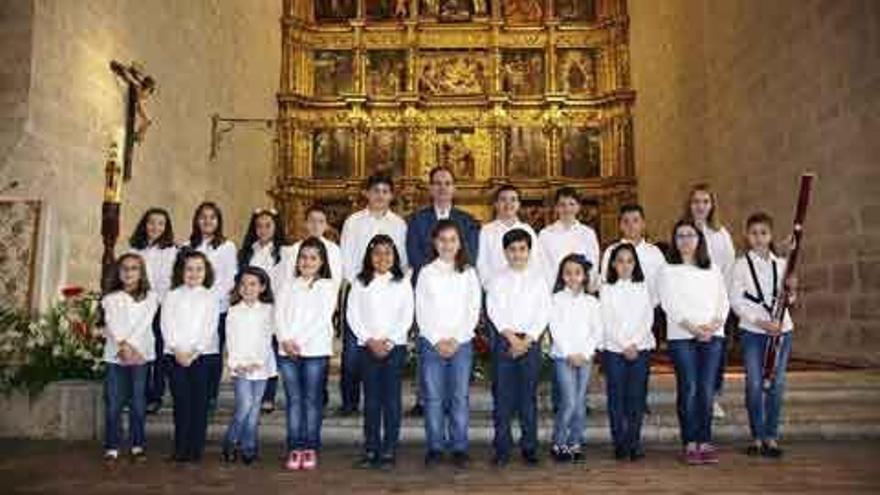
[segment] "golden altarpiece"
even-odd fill
[[[436,164],[452,166],[457,176],[457,203],[483,221],[491,217],[491,194],[500,183],[511,182],[523,190],[523,217],[538,228],[551,220],[553,191],[562,184],[576,187],[585,197],[584,219],[609,240],[615,233],[617,206],[635,199],[631,108],[635,99],[629,83],[628,24],[625,0],[284,0],[276,181],[272,194],[284,216],[288,232],[301,233],[303,211],[316,201],[328,208],[331,225],[338,229],[346,215],[361,205],[362,178],[381,169],[394,174],[398,185],[396,211],[404,216],[428,202],[427,172]]]

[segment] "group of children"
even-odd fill
[[[131,249],[118,258],[115,279],[104,298],[107,420],[104,458],[111,463],[119,457],[121,411],[129,403],[132,458],[144,460],[144,415],[161,407],[165,377],[170,376],[174,413],[174,461],[198,462],[203,456],[209,411],[215,407],[224,364],[234,384],[235,410],[221,447],[224,461],[251,463],[258,457],[258,418],[272,409],[278,376],[284,385],[287,432],[285,469],[310,470],[317,468],[329,360],[332,354],[337,301],[344,326],[343,370],[354,367],[363,383],[364,441],[360,468],[393,468],[402,415],[401,378],[413,329],[418,363],[418,394],[424,406],[427,467],[440,463],[445,455],[460,469],[468,464],[469,387],[474,353],[472,341],[483,314],[491,349],[495,466],[506,466],[513,454],[511,422],[517,415],[522,431],[518,450],[527,465],[538,464],[538,388],[544,336],[549,333],[554,372],[554,423],[551,454],[558,462],[584,460],[586,395],[595,356],[601,355],[615,458],[637,460],[644,456],[640,429],[646,406],[651,351],[656,348],[655,314],[665,314],[669,355],[674,363],[683,460],[692,465],[719,462],[712,440],[713,409],[725,350],[725,326],[730,308],[739,317],[746,374],[746,399],[753,440],[748,453],[778,457],[777,431],[792,324],[788,314],[780,324],[770,318],[782,288],[785,260],[774,253],[771,218],[761,212],[750,217],[745,228],[749,249],[734,263],[731,236],[716,224],[716,199],[707,186],[692,190],[684,218],[674,226],[666,255],[644,239],[645,214],[639,205],[622,206],[618,219],[622,238],[600,254],[595,231],[577,221],[581,200],[572,188],[561,188],[556,195],[557,220],[538,234],[518,217],[520,198],[515,186],[501,186],[494,196],[496,219],[482,227],[452,204],[453,171],[438,166],[428,176],[435,204],[415,214],[409,225],[392,211],[393,181],[385,175],[372,175],[365,184],[366,208],[345,220],[339,246],[325,237],[328,216],[319,205],[306,211],[307,238],[291,246],[284,245],[283,225],[274,209],[255,210],[240,250],[223,236],[223,217],[217,205],[206,201],[195,210],[189,243],[176,247],[169,213],[157,208],[146,211],[131,238]],[[785,333],[774,385],[765,391],[761,382],[763,350],[770,336]],[[343,405],[351,384],[342,383]],[[347,406],[359,407],[356,394]]]

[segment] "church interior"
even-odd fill
[[[36,312],[50,306],[65,286],[98,287],[101,275],[103,203],[108,187],[105,167],[111,154],[125,160],[124,176],[111,186],[120,222],[117,253],[145,208],[161,205],[170,211],[179,239],[184,240],[195,206],[206,199],[222,204],[228,238],[242,239],[251,212],[258,207],[278,208],[292,237],[299,238],[306,208],[318,201],[328,209],[330,225],[338,231],[345,217],[362,206],[361,181],[376,170],[393,174],[397,188],[394,210],[404,217],[428,202],[427,172],[441,164],[456,171],[458,205],[483,222],[492,219],[491,194],[500,184],[513,183],[522,191],[523,217],[537,229],[552,221],[554,190],[571,185],[585,198],[581,221],[595,228],[603,248],[616,238],[618,207],[636,201],[644,206],[650,239],[667,240],[692,184],[707,182],[719,193],[719,216],[742,249],[745,218],[757,209],[772,213],[781,232],[791,226],[800,174],[812,171],[818,178],[804,240],[799,277],[795,358],[842,368],[880,366],[880,80],[880,2],[869,0],[199,0],[5,0],[0,3],[0,257],[0,304]]]

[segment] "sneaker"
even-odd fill
[[[454,452],[452,455],[452,462],[453,466],[457,469],[465,469],[468,467],[469,459],[469,455],[465,452]]]
[[[713,445],[708,443],[704,443],[699,446],[699,455],[702,463],[707,464],[717,464],[719,461],[717,450]]]
[[[551,449],[551,455],[554,460],[558,463],[567,463],[572,461],[572,455],[567,446],[554,445]]]
[[[104,452],[103,459],[104,463],[109,466],[113,466],[117,463],[118,459],[118,451],[114,449],[109,449]]]
[[[253,454],[242,454],[241,459],[242,457],[242,461],[245,466],[249,466],[254,463],[257,459],[257,456]]]
[[[429,469],[433,468],[440,464],[443,455],[439,452],[429,451],[426,455],[424,461],[425,467]]]
[[[391,470],[395,467],[396,463],[396,456],[393,454],[384,454],[379,457],[378,464],[378,468],[382,470],[387,471]]]
[[[221,452],[221,458],[222,462],[227,463],[236,463],[238,455],[237,449],[233,448],[226,447],[224,446]]]
[[[373,452],[368,451],[363,454],[361,458],[354,466],[358,469],[372,469],[378,467],[378,456]]]
[[[698,465],[703,463],[703,460],[699,450],[696,446],[691,447],[686,447],[682,455],[684,462],[689,465]]]
[[[761,448],[760,452],[761,456],[769,458],[781,458],[783,455],[783,450],[777,445],[772,445],[764,444]]]
[[[146,462],[146,456],[143,447],[132,447],[131,452],[131,459],[133,463],[141,463]]]
[[[302,457],[302,463],[301,468],[308,471],[315,470],[318,465],[318,457],[316,451],[311,449],[303,452]]]
[[[261,412],[265,414],[270,414],[274,412],[276,406],[275,405],[274,401],[263,401],[261,404]]]
[[[637,462],[645,458],[645,450],[641,447],[637,447],[632,449],[630,453],[629,458],[631,462]]]
[[[289,453],[285,465],[285,469],[293,471],[297,471],[302,469],[303,459],[303,455],[302,451],[294,450]]]
[[[620,447],[615,447],[614,454],[614,458],[619,461],[627,459],[629,456],[629,452],[626,448]]]
[[[719,401],[715,400],[713,403],[713,410],[712,414],[714,419],[718,420],[722,420],[726,418],[726,413]]]

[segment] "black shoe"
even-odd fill
[[[269,414],[273,413],[276,407],[274,401],[263,401],[261,404],[261,412],[264,414]]]
[[[416,403],[409,412],[409,415],[413,417],[423,417],[424,415],[424,409],[422,405],[418,403]]]
[[[464,452],[454,452],[452,455],[452,462],[453,466],[457,469],[465,469],[468,467],[469,459],[469,455]]]
[[[361,469],[373,469],[378,467],[378,457],[375,453],[371,452],[365,452],[359,461],[355,465],[356,468]]]
[[[348,417],[357,415],[358,411],[356,408],[341,407],[337,409],[337,415],[343,417]]]
[[[554,460],[558,463],[570,463],[573,458],[572,454],[566,446],[560,446],[554,445],[551,450],[551,455]]]
[[[396,456],[393,454],[385,454],[380,457],[378,463],[378,468],[384,471],[388,471],[393,469],[396,465]]]
[[[762,446],[761,453],[762,456],[768,458],[781,458],[783,455],[783,450],[777,446],[770,446],[766,444]]]
[[[581,447],[577,446],[569,449],[571,457],[571,461],[576,464],[582,464],[585,462],[586,458],[583,452]]]
[[[221,460],[225,463],[233,463],[237,462],[238,457],[238,453],[237,449],[232,449],[224,447],[221,453]]]
[[[189,462],[191,460],[189,456],[184,455],[172,454],[167,460],[167,462],[172,463],[181,464]]]
[[[137,464],[145,463],[147,459],[146,455],[144,450],[140,450],[131,453],[131,462]]]
[[[492,459],[491,463],[494,467],[499,468],[503,468],[507,466],[510,460],[509,456],[505,455],[500,455],[496,454]]]
[[[148,403],[145,410],[146,414],[151,415],[157,414],[161,409],[162,405],[162,401],[154,401],[149,403]]]
[[[430,469],[439,465],[442,460],[442,454],[439,452],[428,452],[425,457],[424,461],[425,467]]]
[[[254,455],[244,455],[243,453],[242,457],[242,461],[244,465],[249,466],[255,462],[258,456]]]
[[[522,453],[522,458],[524,462],[527,466],[534,467],[539,464],[539,460],[536,453],[533,451],[526,451]]]
[[[629,456],[629,460],[632,462],[637,462],[645,458],[645,453],[643,448],[639,447],[632,449]]]
[[[630,454],[631,453],[627,450],[623,448],[615,448],[614,456],[615,460],[624,460],[628,458]]]
[[[746,455],[752,457],[756,457],[762,454],[762,446],[756,445],[757,444],[752,444],[747,447],[746,451]]]

